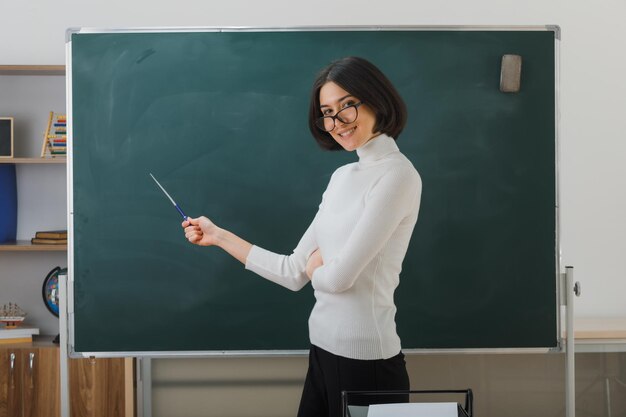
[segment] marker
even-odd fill
[[[183,218],[183,220],[188,220],[188,218],[177,204],[164,188],[161,185],[151,173],[149,173],[149,174],[159,187],[172,203],[177,210]]]

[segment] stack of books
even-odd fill
[[[67,230],[55,230],[51,231],[37,231],[35,237],[31,239],[31,244],[44,244],[59,245],[63,245],[67,244]]]
[[[34,328],[20,327],[12,328],[0,327],[0,344],[17,343],[25,343],[32,342],[32,337],[39,334],[39,328]]]
[[[50,112],[48,124],[44,137],[44,142],[42,148],[42,157],[46,156],[48,150],[51,156],[65,156],[67,152],[67,120],[66,115],[53,112]]]
[[[32,336],[39,334],[39,329],[33,328],[20,327],[26,317],[26,313],[15,303],[8,303],[1,307],[0,308],[0,344],[7,343],[15,343],[32,342]]]

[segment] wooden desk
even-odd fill
[[[626,318],[604,319],[591,319],[581,318],[574,319],[575,353],[611,353],[626,352]],[[620,365],[616,355],[603,355],[603,376],[587,383],[587,387],[577,393],[577,397],[583,396],[597,384],[602,384],[604,393],[604,405],[608,415],[612,416],[613,404],[611,392],[618,388],[622,394],[626,385],[620,378],[618,370]]]
[[[594,319],[579,318],[574,320],[575,352],[626,352],[626,318]]]

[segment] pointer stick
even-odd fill
[[[187,220],[188,218],[182,210],[169,194],[161,185],[151,173],[149,174],[159,187],[172,203],[177,210],[180,214],[182,216],[183,220]]]

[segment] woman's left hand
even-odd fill
[[[323,260],[320,252],[318,247],[312,254],[311,254],[307,262],[306,269],[306,273],[310,280],[311,279],[315,270],[319,267],[323,265]]]

